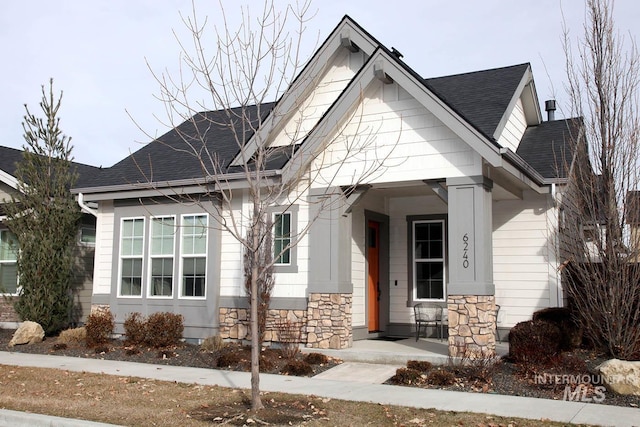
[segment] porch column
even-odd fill
[[[495,287],[493,281],[492,242],[492,181],[482,175],[473,177],[451,178],[447,179],[448,193],[448,249],[449,260],[448,307],[449,355],[458,357],[464,355],[475,357],[488,356],[495,354]]]
[[[340,191],[330,194],[323,190],[309,195],[309,220],[313,221],[308,234],[309,248],[307,335],[307,347],[340,349],[352,347],[352,301],[353,287],[351,279],[351,228],[352,216],[347,211],[349,206],[347,200]]]

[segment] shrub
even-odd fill
[[[276,323],[276,327],[283,357],[288,360],[294,359],[299,351],[299,344],[301,340],[301,335],[302,327],[301,323],[292,321],[288,319],[279,319]]]
[[[219,356],[217,361],[216,366],[222,368],[229,368],[236,365],[242,361],[241,355],[236,352],[226,352]]]
[[[131,312],[126,318],[124,322],[124,328],[126,340],[124,341],[128,344],[133,345],[139,345],[145,343],[145,331],[146,323],[144,317],[138,312]]]
[[[422,373],[418,370],[412,368],[406,367],[408,368],[398,368],[395,375],[389,380],[395,384],[406,385],[414,385],[422,382]]]
[[[204,339],[201,345],[201,350],[208,352],[214,352],[222,350],[226,345],[225,341],[218,335],[210,336]]]
[[[571,350],[580,346],[582,342],[582,330],[576,323],[573,318],[571,311],[565,307],[550,307],[538,311],[533,314],[532,320],[546,321],[554,324],[559,328],[561,335],[561,340],[560,344],[562,350]]]
[[[407,363],[407,368],[412,369],[413,369],[420,372],[425,373],[431,370],[433,366],[430,362],[426,361],[409,360]]]
[[[155,348],[168,347],[178,344],[182,336],[184,330],[183,319],[182,315],[166,312],[157,312],[150,315],[146,320],[144,329],[145,333],[145,342],[149,345]]]
[[[65,343],[55,343],[53,346],[53,350],[56,351],[64,350],[68,348],[67,344]]]
[[[114,318],[112,314],[108,309],[104,311],[97,311],[89,315],[85,326],[86,334],[86,342],[88,347],[96,347],[108,343],[115,328]]]
[[[447,386],[455,384],[456,377],[453,373],[447,370],[437,369],[438,370],[433,370],[428,374],[427,378],[427,382],[430,384],[440,386]]]
[[[304,361],[298,360],[289,360],[286,364],[281,371],[283,374],[287,374],[297,376],[304,376],[311,375],[313,372],[312,366]]]
[[[511,360],[517,363],[530,364],[536,365],[548,363],[553,357],[560,353],[562,336],[559,328],[554,324],[547,321],[539,320],[531,320],[516,324],[511,330],[509,336],[509,347],[510,351],[509,356]]]
[[[60,343],[69,344],[77,344],[81,343],[86,342],[86,338],[87,334],[85,327],[78,327],[80,328],[67,329],[62,331],[58,337],[57,341]]]
[[[314,365],[325,364],[329,362],[329,358],[325,355],[320,353],[309,353],[304,356],[303,359],[307,364]]]

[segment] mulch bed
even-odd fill
[[[564,356],[562,361],[551,366],[521,366],[504,359],[492,366],[473,367],[468,369],[453,365],[432,368],[409,379],[396,375],[385,383],[391,384],[469,392],[478,392],[561,400],[565,398],[566,375],[583,380],[593,376],[595,384],[585,384],[586,394],[575,394],[574,399],[599,398],[597,377],[595,367],[605,360],[601,355],[583,350],[577,350]],[[232,343],[219,352],[203,352],[198,345],[184,343],[178,346],[164,349],[125,346],[121,340],[113,340],[103,348],[94,349],[81,345],[63,347],[53,338],[47,338],[41,343],[9,349],[7,345],[15,331],[0,329],[0,351],[9,351],[40,354],[45,354],[179,366],[246,371],[250,371],[250,347]],[[314,376],[341,363],[339,359],[329,358],[325,363],[311,364],[311,371],[306,372],[298,366],[305,356],[298,353],[292,366],[286,366],[289,362],[278,349],[265,348],[262,352],[261,373],[307,376]],[[634,407],[640,406],[640,396],[622,396],[606,390],[601,404]],[[450,371],[454,379],[448,384],[429,382],[429,373],[439,371]],[[547,384],[541,384],[540,378],[547,378]]]
[[[0,351],[9,351],[36,354],[47,354],[95,359],[123,361],[164,365],[222,369],[240,371],[250,371],[250,347],[229,342],[224,349],[214,352],[202,351],[199,345],[185,343],[169,348],[158,349],[141,346],[127,346],[122,340],[114,339],[109,344],[90,349],[84,345],[61,345],[55,337],[47,338],[40,343],[28,345],[20,345],[9,349],[8,344],[15,330],[0,329]],[[332,358],[327,358],[326,363],[311,363],[311,372],[305,373],[299,366],[305,355],[298,353],[293,361],[287,360],[279,349],[265,348],[261,353],[261,373],[303,376],[314,376],[342,362],[338,359]]]

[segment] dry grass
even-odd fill
[[[205,426],[225,422],[231,425],[244,425],[252,415],[246,410],[248,392],[212,386],[175,383],[128,377],[122,377],[49,369],[0,365],[0,408],[31,412],[132,426]],[[528,426],[555,425],[559,424],[465,413],[456,413],[325,399],[313,396],[288,395],[277,393],[265,393],[263,399],[267,409],[252,417],[270,425],[347,426],[374,425],[378,426],[407,425]]]

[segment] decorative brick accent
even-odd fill
[[[495,355],[495,339],[496,317],[495,296],[462,295],[464,296],[449,295],[448,301],[449,355],[455,357],[490,357]]]
[[[309,299],[307,311],[307,347],[326,349],[341,349],[351,347],[353,342],[352,327],[352,294],[322,294],[316,293],[309,295]]]
[[[18,322],[20,321],[19,317],[15,311],[13,305],[15,297],[5,297],[0,294],[0,322]]]
[[[239,308],[220,308],[219,313],[219,334],[221,338],[225,339],[250,340],[250,310]],[[275,310],[273,309],[268,311],[264,343],[279,342],[279,325],[284,319],[296,325],[300,325],[301,331],[301,343],[306,342],[306,334],[303,326],[306,321],[306,311],[302,310]]]

